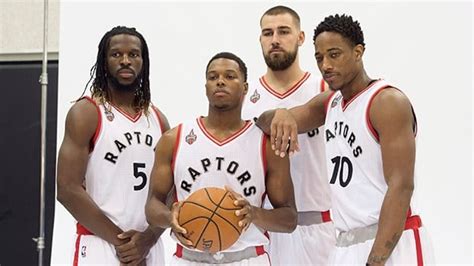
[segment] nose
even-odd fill
[[[274,46],[278,46],[279,44],[279,37],[278,33],[275,32],[272,36],[272,45]]]
[[[218,79],[217,77],[217,81],[216,85],[219,87],[224,86],[225,84],[224,79],[222,75],[219,75]]]
[[[323,59],[323,60],[321,64],[321,68],[323,72],[327,72],[328,70],[332,70],[332,68],[333,68],[331,63],[330,63],[328,59],[324,58]]]
[[[121,60],[120,63],[123,65],[129,65],[131,64],[130,57],[129,59],[128,55],[124,55]]]

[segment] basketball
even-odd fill
[[[242,232],[242,228],[237,225],[242,218],[235,215],[235,211],[241,209],[233,204],[235,200],[231,195],[231,193],[223,189],[214,187],[208,187],[196,191],[189,196],[183,203],[179,212],[178,221],[180,225],[187,230],[186,238],[192,241],[196,249],[207,252],[214,253],[225,250],[234,244],[237,240]]]

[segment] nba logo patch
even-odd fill
[[[257,91],[256,89],[252,95],[251,94],[250,100],[252,103],[256,103],[260,98],[260,95]]]
[[[112,122],[114,119],[114,115],[111,111],[105,110],[105,114],[107,119],[108,120]]]
[[[193,128],[187,136],[186,135],[185,141],[190,145],[191,145],[196,141],[197,137],[193,131]]]
[[[81,255],[83,258],[86,257],[86,246],[82,246],[81,249]]]

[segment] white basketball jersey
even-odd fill
[[[383,80],[377,80],[346,103],[345,104],[340,91],[335,92],[328,101],[325,128],[328,177],[333,196],[333,220],[337,229],[345,231],[378,223],[382,203],[387,189],[387,185],[384,178],[381,150],[377,135],[369,120],[369,110],[372,100],[376,94],[386,87],[393,87]]]
[[[124,231],[134,229],[140,231],[146,230],[148,224],[145,217],[145,204],[148,192],[150,174],[154,161],[154,150],[157,143],[162,134],[161,122],[154,107],[150,107],[148,117],[141,112],[135,117],[131,117],[117,107],[110,105],[110,111],[106,110],[103,105],[98,105],[99,117],[99,123],[94,140],[93,149],[89,156],[85,180],[86,191],[108,218]]]
[[[329,186],[327,181],[325,153],[325,149],[323,135],[324,127],[320,127],[309,132],[298,135],[300,151],[290,157],[290,162],[291,174],[294,186],[295,197],[296,205],[298,212],[313,211],[325,211],[331,208],[331,199]],[[258,81],[249,83],[248,95],[244,102],[242,113],[243,119],[253,119],[268,110],[276,108],[291,108],[306,103],[316,95],[323,91],[324,83],[322,79],[316,77],[308,72],[292,87],[286,93],[281,94],[270,87],[262,76]]]
[[[251,122],[247,121],[244,127],[233,135],[222,141],[217,140],[207,131],[202,122],[202,117],[198,119],[179,125],[177,142],[174,153],[173,166],[174,180],[178,201],[182,201],[195,191],[207,187],[218,187],[222,188],[226,185],[243,196],[254,206],[261,206],[265,190],[265,176],[266,168],[265,145],[266,139],[262,131]],[[268,239],[262,230],[252,224],[226,252],[243,250],[248,247],[268,244]]]

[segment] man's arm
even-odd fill
[[[409,207],[414,185],[415,142],[414,131],[413,127],[415,122],[410,102],[406,96],[396,89],[390,88],[382,91],[374,98],[370,112],[370,119],[374,128],[378,133],[381,147],[384,175],[388,188],[382,205],[380,214],[377,234],[368,259],[369,265],[383,265],[390,256],[398,241],[404,229],[407,214]]]
[[[185,228],[180,227],[177,219],[181,203],[174,203],[170,211],[166,204],[167,198],[174,185],[173,170],[171,167],[173,158],[173,152],[178,132],[178,128],[176,127],[164,134],[159,141],[155,153],[155,160],[151,175],[149,191],[145,211],[146,216],[151,229],[156,232],[161,232],[170,227],[177,237],[180,242],[187,246],[192,246],[192,243],[183,236],[186,232]]]
[[[324,124],[326,115],[325,104],[329,97],[332,95],[333,91],[329,90],[319,94],[303,105],[297,106],[288,110],[286,109],[276,109],[267,111],[260,115],[256,123],[266,134],[270,134],[271,138],[272,149],[281,156],[285,155],[289,140],[290,142],[289,149],[289,153],[299,150],[297,140],[297,133],[304,133],[319,127]]]
[[[295,230],[297,223],[297,213],[295,204],[293,184],[290,176],[289,159],[287,156],[282,158],[273,153],[267,135],[266,152],[267,167],[266,186],[266,190],[268,197],[274,208],[270,210],[255,206],[250,205],[248,201],[239,194],[226,187],[233,194],[236,199],[236,205],[243,208],[237,211],[235,215],[244,217],[239,224],[245,229],[252,223],[267,231],[278,232],[284,232],[288,233]]]
[[[84,99],[74,104],[68,113],[66,120],[65,133],[63,142],[59,151],[57,177],[57,198],[74,217],[78,222],[99,237],[114,245],[118,245],[124,242],[116,236],[123,231],[104,215],[104,214],[87,193],[83,186],[87,166],[91,140],[95,132],[98,122],[98,113],[95,105]]]

